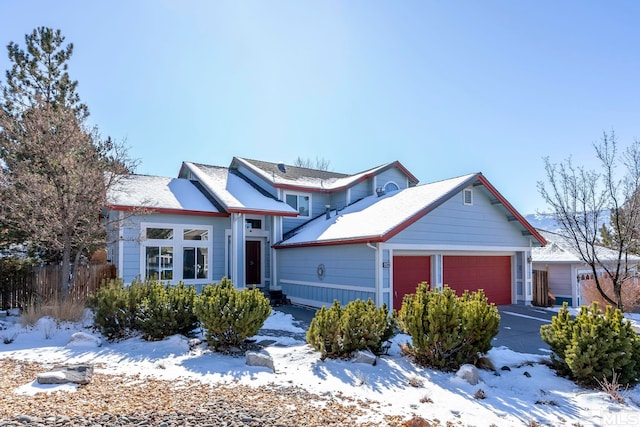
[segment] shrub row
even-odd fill
[[[157,340],[176,334],[190,336],[200,324],[205,330],[208,343],[215,348],[222,346],[240,346],[245,339],[255,334],[262,326],[270,313],[269,300],[258,290],[237,290],[229,279],[224,278],[220,283],[205,286],[201,294],[197,295],[194,287],[180,283],[174,286],[154,281],[136,282],[124,287],[121,281],[113,281],[99,290],[93,300],[95,316],[94,325],[108,340],[118,340],[128,336],[135,331],[141,332],[144,339]]]
[[[491,339],[497,334],[500,318],[496,307],[488,302],[483,292],[467,293],[459,297],[450,289],[429,291],[427,283],[419,284],[415,294],[405,295],[401,309],[396,319],[395,314],[389,315],[386,306],[376,308],[373,301],[355,300],[343,307],[336,300],[329,309],[323,307],[318,311],[307,332],[307,342],[320,353],[322,358],[347,358],[356,350],[369,350],[376,354],[382,353],[385,344],[395,333],[396,320],[402,331],[411,335],[413,344],[404,345],[403,350],[421,365],[444,369],[455,369],[465,363],[474,363],[480,353],[486,353],[491,347]]]

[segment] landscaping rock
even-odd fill
[[[456,373],[456,377],[463,379],[471,385],[476,385],[479,383],[480,379],[479,373],[477,368],[473,365],[469,364],[463,364]]]
[[[375,356],[372,352],[368,351],[359,351],[361,350],[354,352],[353,359],[352,357],[352,362],[356,363],[360,363],[372,365],[376,365],[377,361],[377,356]]]
[[[246,364],[249,366],[259,366],[266,367],[272,370],[272,372],[275,372],[274,362],[271,356],[265,353],[251,351],[245,352]]]
[[[90,382],[93,375],[93,365],[79,364],[77,365],[57,366],[48,372],[42,373],[37,375],[37,382],[40,384],[60,384],[73,383],[83,385],[87,384]]]

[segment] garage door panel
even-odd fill
[[[414,293],[419,283],[424,282],[431,283],[431,256],[393,256],[393,309],[400,310],[404,295]]]
[[[464,290],[474,291],[482,289],[490,302],[501,305],[512,303],[511,293],[512,285],[511,256],[444,256],[443,261],[443,282],[461,296]]]

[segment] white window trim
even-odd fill
[[[312,205],[313,200],[312,195],[311,193],[298,192],[292,191],[285,191],[283,194],[283,199],[286,204],[286,200],[287,196],[291,195],[299,197],[308,197],[309,199],[309,210],[308,215],[298,215],[298,218],[311,218],[311,213],[313,209],[313,203]]]
[[[173,279],[168,281],[164,280],[162,282],[178,283],[182,281],[186,284],[204,284],[211,283],[213,271],[213,227],[209,225],[196,224],[140,222],[140,234],[141,238],[140,249],[140,276],[144,281],[146,278],[146,247],[169,246],[173,247],[174,254],[173,267]],[[206,278],[194,279],[183,279],[183,270],[184,266],[183,251],[185,247],[203,248],[207,248],[208,252],[208,270]],[[173,239],[146,239],[146,228],[172,228],[174,233]],[[208,230],[209,240],[184,240],[184,229],[199,229]]]
[[[463,204],[466,206],[472,206],[473,204],[473,190],[470,188],[465,188],[462,193],[463,199]],[[469,196],[470,201],[468,203],[467,200],[467,193]]]

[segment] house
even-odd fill
[[[399,308],[404,295],[414,291],[419,282],[425,281],[435,288],[446,284],[458,291],[483,288],[490,301],[501,304],[531,301],[532,287],[531,251],[546,241],[480,173],[476,173],[422,185],[398,160],[354,174],[344,174],[236,157],[229,166],[223,167],[184,161],[176,178],[130,175],[109,193],[109,215],[120,220],[110,231],[109,257],[126,283],[138,278],[153,277],[173,283],[180,281],[199,287],[228,276],[238,287],[255,286],[284,292],[293,303],[317,307],[330,304],[336,299],[344,303],[357,298],[371,298],[377,303]]]
[[[534,247],[532,251],[532,260],[533,270],[546,271],[549,292],[555,297],[555,305],[562,305],[565,301],[571,308],[591,303],[582,297],[582,282],[591,278],[593,274],[591,267],[586,264],[570,239],[559,233],[538,229],[539,234],[547,241],[547,245],[543,247]],[[618,252],[605,247],[597,247],[598,259],[614,268],[618,263]],[[633,255],[627,255],[627,261],[634,269],[640,262],[640,257]]]

